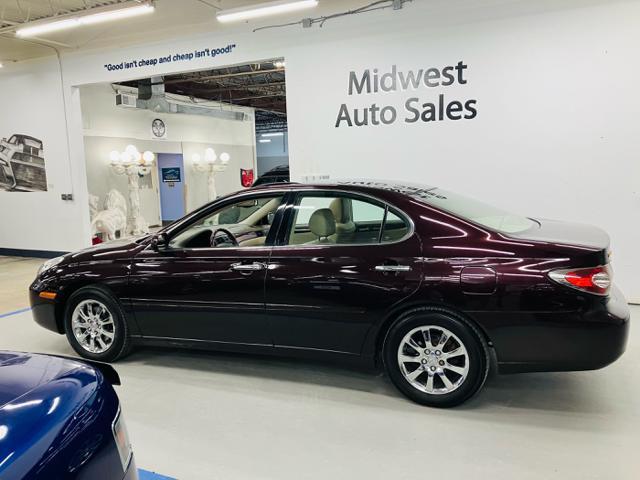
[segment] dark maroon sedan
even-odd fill
[[[44,327],[67,336],[73,348],[85,358],[114,362],[137,344],[160,344],[234,351],[284,354],[383,365],[395,385],[411,399],[432,406],[451,406],[465,401],[481,388],[493,363],[501,373],[536,371],[583,370],[600,368],[616,360],[624,351],[629,327],[629,310],[620,292],[612,285],[607,234],[596,227],[517,216],[438,188],[405,184],[360,181],[323,185],[279,184],[255,188],[218,199],[150,237],[112,242],[45,262],[30,290],[35,320]]]

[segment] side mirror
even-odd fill
[[[151,246],[154,251],[158,252],[165,251],[168,247],[168,238],[165,233],[161,233],[153,236],[151,240]]]

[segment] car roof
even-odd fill
[[[345,190],[353,189],[354,191],[363,190],[372,190],[392,192],[408,195],[435,189],[436,187],[403,181],[356,179],[345,179],[322,182],[308,183],[276,183],[259,185],[251,188],[250,190],[276,190],[280,189],[299,190],[330,189],[336,189]]]
[[[279,175],[288,174],[289,172],[289,165],[283,164],[284,165],[279,165],[269,170],[260,176],[266,176]]]

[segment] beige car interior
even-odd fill
[[[211,237],[216,230],[223,229],[228,230],[236,239],[240,247],[261,246],[265,244],[267,235],[270,228],[269,216],[275,213],[282,201],[282,197],[268,198],[264,204],[260,206],[259,201],[253,200],[238,203],[226,207],[180,233],[170,241],[170,246],[177,248],[211,248]],[[242,215],[242,210],[256,208],[245,219],[238,220]]]
[[[296,213],[293,227],[289,235],[289,245],[356,244],[371,244],[380,242],[380,230],[384,217],[384,208],[376,205],[346,197],[308,197],[309,204],[300,206]],[[226,230],[234,236],[240,247],[256,247],[265,245],[273,216],[284,198],[279,197],[241,202],[224,208],[176,236],[171,242],[171,246],[186,248],[211,248],[211,236],[219,229]],[[407,233],[409,225],[395,214],[388,212],[382,235],[382,242],[398,240]],[[217,247],[233,246],[227,241]],[[354,210],[357,206],[358,219],[354,219]],[[307,217],[309,211],[313,212]],[[246,218],[240,219],[246,214]]]
[[[274,198],[261,207],[256,211],[249,215],[246,219],[241,222],[242,225],[246,225],[250,229],[254,229],[267,217],[271,214],[275,214],[275,212],[282,202],[282,198]],[[238,242],[241,247],[259,246],[264,246],[267,237],[266,233],[262,236]]]

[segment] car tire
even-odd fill
[[[423,307],[411,310],[401,315],[388,331],[383,346],[383,360],[386,372],[396,387],[408,398],[420,404],[435,407],[451,407],[463,403],[479,391],[485,382],[490,369],[489,346],[477,327],[463,317],[447,310],[435,307]]]
[[[88,359],[105,362],[113,362],[127,355],[131,349],[131,340],[125,315],[117,299],[105,289],[97,286],[82,287],[72,294],[65,305],[64,322],[67,339],[74,350],[81,356]]]

